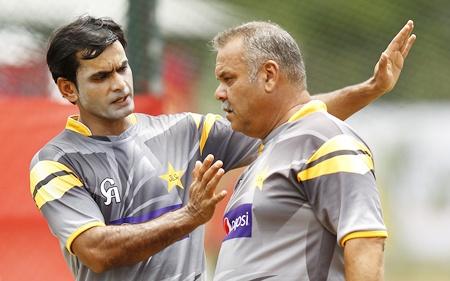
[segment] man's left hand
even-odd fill
[[[379,60],[375,66],[373,78],[371,79],[375,90],[381,93],[385,93],[392,90],[397,82],[403,67],[404,61],[415,41],[416,37],[412,32],[414,27],[413,21],[409,20],[396,36],[395,36],[386,49],[381,55]]]

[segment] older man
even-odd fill
[[[290,34],[275,24],[266,22],[250,22],[225,31],[217,35],[213,41],[217,54],[215,73],[220,83],[215,94],[221,102],[233,129],[248,136],[262,139],[258,158],[251,164],[239,179],[225,211],[224,220],[226,235],[221,247],[216,270],[215,280],[301,280],[306,281],[347,280],[374,281],[383,279],[383,263],[384,241],[387,236],[387,231],[383,221],[380,200],[376,185],[372,153],[365,143],[347,124],[327,113],[327,106],[319,100],[312,101],[307,90],[305,68],[299,48]],[[410,21],[388,47],[381,59],[381,67],[394,69],[402,64],[415,39]]]

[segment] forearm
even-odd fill
[[[111,268],[122,266],[131,265],[144,260],[153,255],[159,252],[168,246],[186,236],[201,224],[189,214],[185,207],[176,211],[168,213],[158,218],[145,223],[115,226],[96,227],[88,230],[77,237],[72,245],[73,252],[89,267],[96,272],[102,272]]]
[[[344,250],[344,256],[345,276],[347,281],[384,281],[384,244],[385,238],[359,238],[357,239],[352,239],[346,242]]]
[[[331,114],[342,120],[346,119],[375,100],[376,99],[384,94],[385,92],[377,88],[373,78],[370,79],[358,84],[353,85],[331,92],[312,96],[313,99],[319,99],[326,103],[328,111]]]
[[[214,212],[216,204],[225,198],[226,191],[215,193],[216,186],[224,173],[222,160],[217,161],[213,164],[214,159],[213,155],[208,155],[203,162],[197,161],[193,173],[193,180],[189,188],[189,202],[182,208],[141,224],[136,224],[113,226],[104,226],[94,227],[80,234],[72,243],[72,251],[80,260],[94,272],[102,272],[115,267],[130,265],[147,259],[190,233],[196,228],[210,220]]]

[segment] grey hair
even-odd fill
[[[274,60],[280,65],[280,69],[285,73],[289,81],[301,85],[306,89],[306,74],[303,59],[299,48],[292,36],[278,25],[274,23],[261,21],[253,21],[226,30],[217,34],[213,39],[211,43],[215,51],[218,51],[235,38],[241,38],[243,43],[246,58],[249,69],[249,74],[251,81],[256,80],[256,76],[262,64],[268,60]]]

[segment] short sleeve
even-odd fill
[[[83,183],[71,169],[65,165],[59,162],[51,160],[40,160],[37,155],[32,161],[30,173],[30,189],[33,200],[44,216],[47,221],[52,232],[67,249],[71,253],[71,244],[76,237],[83,232],[92,227],[104,225],[104,219],[97,205],[89,193],[84,187]]]
[[[361,142],[351,135],[338,135],[323,143],[309,158],[297,174],[297,179],[301,184],[318,219],[324,227],[337,236],[338,243],[343,247],[346,241],[353,238],[374,237],[387,237],[387,232],[383,220],[379,193],[376,184],[373,161],[371,151]]]
[[[216,159],[221,159],[224,163],[224,169],[227,170],[244,166],[249,164],[256,159],[258,153],[258,149],[260,145],[260,140],[248,137],[238,132],[233,131],[228,121],[219,115],[212,114],[202,115],[190,113],[200,132],[199,146],[202,157],[205,157],[209,154],[214,155]]]

